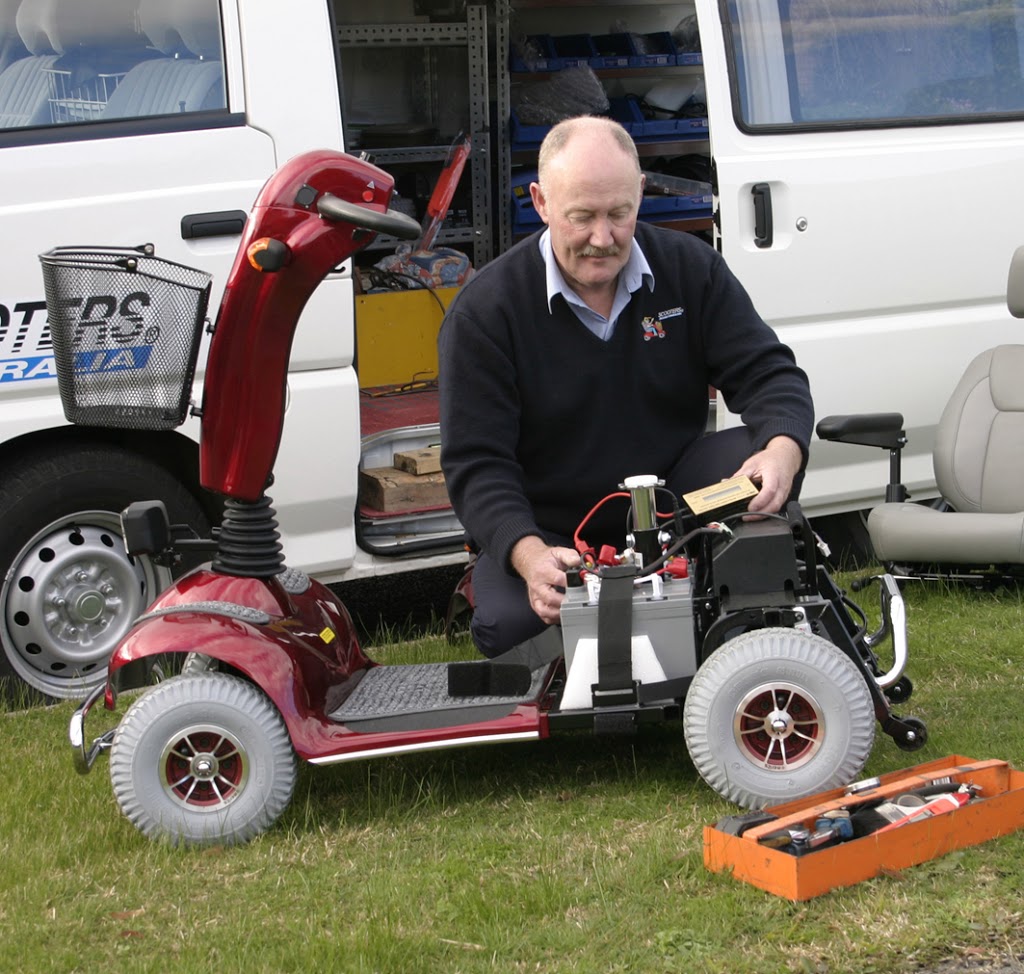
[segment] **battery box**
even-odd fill
[[[901,870],[938,857],[956,849],[975,845],[1024,827],[1024,773],[1013,770],[1004,760],[978,760],[955,755],[883,776],[855,794],[841,788],[763,810],[773,818],[734,835],[724,821],[704,828],[704,863],[713,872],[730,872],[733,877],[790,900],[800,901],[886,873]],[[913,790],[945,777],[978,788],[977,797],[955,810],[809,851],[799,856],[762,844],[762,839],[785,828],[814,828],[813,823],[826,813]]]
[[[654,596],[651,581],[642,582],[635,587],[632,608],[632,632],[634,636],[647,636],[666,678],[693,676],[696,668],[691,584],[688,578],[666,578],[659,596]],[[571,668],[576,646],[581,638],[596,638],[598,633],[598,602],[591,599],[586,586],[568,588],[561,609],[561,622],[567,669]]]

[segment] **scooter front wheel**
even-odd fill
[[[115,733],[110,752],[110,771],[114,794],[126,817],[146,836],[177,844],[199,845],[244,843],[272,826],[289,804],[296,780],[296,759],[284,722],[270,700],[257,688],[233,675],[212,672],[172,678],[147,691],[132,704]]]

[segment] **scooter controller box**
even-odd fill
[[[729,819],[704,828],[704,863],[713,872],[730,872],[733,877],[790,900],[800,901],[889,872],[898,871],[938,857],[956,849],[973,846],[1024,827],[1024,773],[1012,769],[1005,760],[975,760],[956,755],[881,776],[874,785],[851,794],[848,789],[837,789],[766,809],[774,818],[735,835],[728,828]],[[824,846],[799,855],[763,844],[764,838],[785,828],[814,828],[816,820],[828,813],[896,796],[945,778],[976,788],[976,797],[955,810]]]

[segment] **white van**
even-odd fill
[[[190,419],[180,431],[156,435],[71,427],[62,414],[45,311],[39,254],[61,244],[155,245],[158,256],[213,273],[213,314],[250,206],[264,180],[286,159],[314,147],[344,148],[332,8],[322,0],[288,4],[202,0],[0,0],[0,225],[6,243],[0,274],[0,572],[5,575],[0,603],[0,672],[11,696],[28,687],[52,697],[79,697],[103,678],[110,649],[164,581],[153,565],[129,562],[120,541],[117,512],[130,500],[156,495],[168,499],[174,519],[205,528],[217,517],[218,504],[198,487],[197,420]],[[290,562],[327,577],[410,568],[396,558],[374,557],[357,548],[354,518],[361,437],[359,391],[353,368],[354,344],[352,268],[344,265],[316,291],[295,340],[289,385],[289,411],[273,494]],[[442,526],[437,547],[415,564],[464,558],[458,525]]]
[[[454,0],[382,0],[373,7],[329,0],[0,0],[0,230],[6,243],[0,274],[0,673],[9,694],[27,688],[51,697],[78,697],[102,679],[108,652],[165,579],[152,565],[128,561],[118,537],[117,513],[129,500],[162,496],[176,519],[204,528],[218,517],[218,504],[198,489],[195,419],[176,432],[141,435],[68,426],[60,409],[37,255],[59,244],[154,245],[159,256],[213,273],[215,309],[250,204],[265,179],[286,159],[314,147],[356,150],[358,128],[375,112],[392,125],[429,98],[445,119],[451,103],[489,93],[503,117],[510,41],[521,32],[571,33],[668,28],[697,12],[715,186],[715,239],[759,307],[810,373],[818,414],[900,409],[910,438],[903,473],[916,497],[934,490],[929,458],[934,424],[959,371],[977,349],[1016,339],[1004,302],[1006,267],[1020,238],[1024,204],[1024,0],[923,3],[918,0],[745,0],[614,4],[492,0],[482,6]],[[388,466],[395,446],[427,446],[439,436],[429,381],[414,383],[419,405],[370,392],[359,383],[353,267],[347,264],[326,279],[307,308],[293,348],[288,414],[272,493],[289,562],[328,581],[456,563],[464,557],[458,523],[436,505],[395,513],[369,509],[358,498],[359,467]],[[811,514],[843,514],[880,501],[887,471],[874,452],[816,443],[803,499]],[[364,47],[456,44],[461,62],[445,56],[430,62],[426,86]],[[502,121],[472,150],[500,187],[508,185],[513,166]],[[493,213],[493,239],[483,239],[491,213],[472,221],[480,255],[501,249],[508,240],[504,202]],[[466,49],[465,23],[484,24],[491,42]],[[465,93],[444,72],[464,64]],[[439,146],[454,133],[443,128],[426,136]],[[401,27],[353,27],[372,17]],[[396,156],[415,163],[419,149]],[[736,421],[722,408],[718,425]]]

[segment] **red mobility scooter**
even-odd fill
[[[609,490],[632,504],[622,552],[605,552],[570,579],[560,625],[495,660],[380,666],[361,651],[347,610],[324,585],[285,565],[268,490],[282,429],[289,351],[301,310],[322,278],[381,232],[412,239],[421,232],[414,220],[388,209],[393,183],[384,171],[349,155],[320,150],[295,158],[270,179],[256,200],[213,328],[201,402],[201,481],[224,499],[224,518],[210,541],[178,538],[159,500],[132,504],[121,517],[128,551],[171,561],[205,544],[213,560],[178,579],[140,617],[112,654],[107,683],[79,706],[69,728],[77,764],[84,773],[108,750],[113,790],[125,814],[145,835],[178,843],[242,843],[270,827],[290,803],[298,757],[317,765],[438,748],[539,740],[564,730],[621,735],[649,722],[681,722],[693,764],[715,791],[745,807],[759,807],[847,783],[857,777],[872,748],[876,723],[904,750],[925,744],[926,726],[889,708],[910,695],[902,599],[892,579],[882,577],[882,626],[871,633],[863,614],[838,590],[824,567],[812,529],[795,504],[783,515],[750,522],[734,511],[733,487],[716,486],[700,505],[685,506],[641,470]],[[187,414],[208,289],[207,276],[140,251],[60,248],[42,256],[62,394],[69,419],[91,425],[159,429],[180,425]],[[120,692],[144,685],[170,654],[185,660],[182,672],[135,695],[116,729],[89,740],[84,723],[99,698],[114,711]],[[112,294],[116,312],[99,328],[84,319],[82,294]],[[882,667],[875,648],[890,638],[892,666]],[[88,289],[98,274],[105,288]]]

